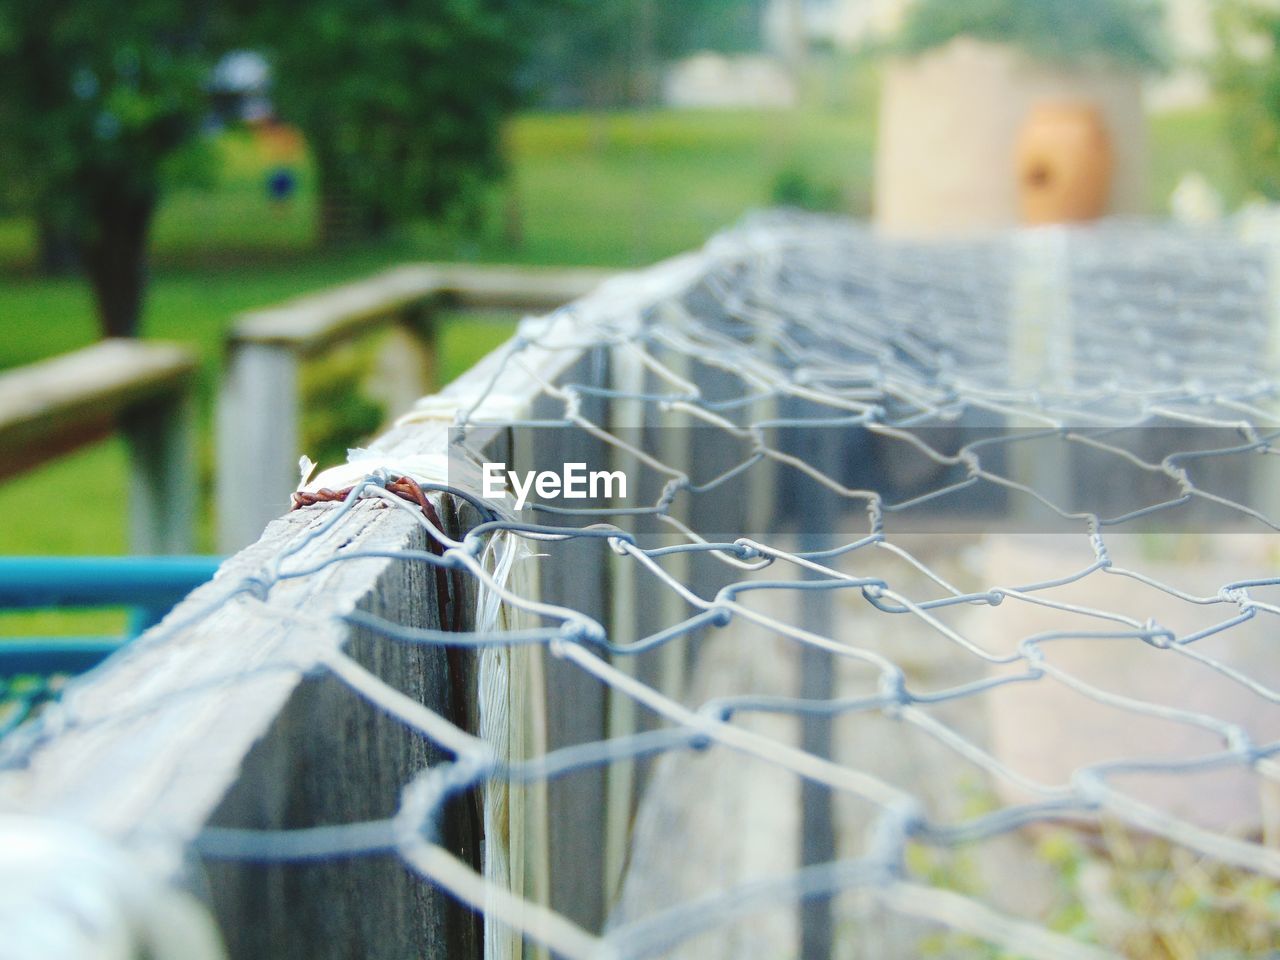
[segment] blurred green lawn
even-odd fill
[[[268,200],[264,179],[289,151],[241,131],[220,137],[223,165],[216,183],[170,195],[156,220],[153,276],[143,325],[145,336],[187,341],[203,359],[200,386],[206,426],[223,331],[232,315],[415,258],[627,266],[644,264],[695,246],[751,208],[768,205],[774,180],[786,171],[840,194],[848,210],[865,214],[869,208],[874,126],[873,110],[855,105],[839,111],[796,113],[730,112],[659,112],[522,116],[510,128],[511,186],[494,193],[488,221],[478,236],[418,225],[374,246],[334,253],[313,249],[313,174],[303,155],[292,158],[300,189],[292,200],[280,205]],[[108,441],[0,485],[0,554],[120,553],[124,548],[125,461],[119,441]],[[6,335],[0,341],[0,368],[26,363],[91,343],[98,335],[87,288],[79,279],[40,279],[30,275],[35,249],[29,224],[0,218],[0,311]],[[1170,191],[1185,172],[1198,169],[1234,204],[1243,197],[1214,108],[1156,117],[1152,123],[1152,211],[1164,212]],[[442,330],[443,374],[450,379],[510,334],[510,324],[454,319]],[[46,616],[0,617],[0,631],[45,629]],[[202,454],[206,486],[212,456],[207,437]],[[91,479],[97,489],[91,499],[73,493]],[[211,548],[208,516],[202,524],[202,550]]]

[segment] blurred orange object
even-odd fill
[[[1016,146],[1015,168],[1017,172],[1022,219],[1027,225],[1089,220],[1102,216],[1107,207],[1114,163],[1108,135],[1098,109],[1087,103],[1044,103],[1033,106],[1023,125]]]
[[[300,161],[305,153],[305,141],[300,130],[293,126],[272,119],[268,119],[252,125],[255,130],[258,142],[265,158],[270,161],[283,163]]]

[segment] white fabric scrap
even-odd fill
[[[301,480],[297,488],[298,492],[316,492],[322,489],[342,490],[357,485],[372,476],[384,476],[390,479],[409,477],[419,484],[430,483],[454,485],[465,489],[467,477],[452,476],[461,470],[469,475],[465,461],[453,461],[444,454],[422,454],[391,456],[381,455],[365,449],[353,449],[348,451],[348,462],[328,468],[313,476],[317,464],[305,456],[300,459]]]

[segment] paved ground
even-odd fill
[[[764,763],[721,749],[701,754],[672,754],[660,760],[636,822],[631,866],[613,922],[620,922],[754,879],[782,875],[797,865],[800,833],[800,788],[797,779]],[[946,820],[972,814],[976,807],[993,802],[994,790],[981,771],[926,733],[885,716],[862,714],[843,718],[833,725],[833,755],[840,764],[870,772],[917,795],[935,818]],[[887,655],[905,668],[911,688],[925,692],[983,676],[983,665],[912,618],[887,616],[872,610],[856,591],[840,592],[834,609],[837,639]],[[704,640],[687,699],[691,704],[733,693],[795,695],[801,681],[798,644],[749,625],[736,625]],[[1017,837],[986,844],[955,860],[923,857],[917,864],[981,896],[984,901],[1032,918],[1044,914],[1052,879],[1031,852],[1029,839]],[[918,957],[933,929],[884,914],[854,894],[835,900],[836,958],[844,959]],[[752,914],[748,920],[687,941],[669,956],[702,960],[791,957],[800,955],[796,911],[786,906]],[[835,801],[836,858],[856,858],[862,853],[873,808],[859,799],[841,795]],[[925,547],[930,564],[959,585],[981,578],[980,559],[969,540],[935,541]],[[978,701],[957,701],[930,710],[936,718],[980,746],[990,744],[988,716]],[[850,566],[851,571],[874,567],[913,596],[927,588],[924,577],[900,559],[882,551]],[[789,716],[758,714],[740,717],[741,725],[788,744],[799,745],[800,724]],[[868,667],[843,658],[836,662],[835,695],[874,693],[876,678]],[[762,591],[751,596],[794,623],[798,617],[797,601],[812,602],[813,594]]]

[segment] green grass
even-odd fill
[[[492,215],[479,237],[464,237],[427,226],[408,229],[377,251],[363,251],[354,261],[423,257],[556,264],[633,265],[650,262],[702,243],[709,234],[737,220],[745,210],[770,204],[773,181],[785,170],[799,170],[814,181],[839,188],[853,212],[868,208],[874,112],[866,95],[838,112],[627,112],[596,114],[537,114],[518,117],[509,129],[512,178],[492,199]],[[291,272],[321,264],[341,271],[353,258],[318,255],[313,246],[314,177],[304,152],[287,160],[299,176],[299,195],[282,205],[267,200],[264,178],[282,154],[240,131],[220,138],[221,172],[214,187],[188,187],[172,192],[158,213],[153,240],[157,298],[168,279],[189,269],[201,277],[212,266],[242,264],[252,276],[274,261]],[[34,259],[34,238],[28,223],[0,219],[0,265],[29,270]],[[511,210],[518,210],[519,240],[514,242],[507,227]],[[225,275],[212,278],[211,290],[230,279]]]
[[[143,323],[144,336],[188,341],[203,358],[199,386],[206,428],[226,324],[235,313],[358,277],[406,259],[441,259],[629,266],[647,263],[693,247],[752,208],[769,205],[773,184],[782,172],[798,172],[811,183],[839,191],[847,210],[864,214],[869,207],[874,127],[874,87],[865,84],[828,99],[839,108],[793,113],[737,112],[654,112],[520,116],[509,129],[512,174],[509,186],[494,192],[489,219],[478,236],[467,237],[429,226],[415,226],[376,246],[333,253],[313,249],[313,174],[304,152],[286,142],[263,142],[241,132],[219,140],[223,169],[212,188],[179,190],[167,199],[157,218],[153,277]],[[119,442],[106,442],[0,485],[0,553],[118,553],[124,551],[125,460]],[[0,339],[0,368],[23,364],[88,344],[98,337],[90,297],[82,281],[31,277],[33,246],[30,227],[19,220],[0,220],[0,311],[6,335]],[[1151,123],[1152,210],[1163,211],[1177,179],[1190,170],[1202,172],[1234,205],[1245,193],[1232,164],[1218,110],[1206,108],[1156,117]],[[468,319],[447,323],[442,334],[442,378],[450,380],[509,334],[509,322]],[[298,171],[300,194],[283,206],[266,199],[266,172],[283,159]],[[206,430],[202,458],[206,486],[213,458]],[[25,615],[18,622],[43,631],[45,621]],[[204,518],[202,547],[209,548],[209,517]],[[13,618],[3,618],[0,633],[6,632]]]
[[[116,437],[92,445],[0,484],[0,555],[114,555],[126,552],[126,512],[120,506],[128,501],[125,445]],[[507,314],[444,317],[439,336],[439,373],[442,384],[455,378],[511,335],[515,320]],[[60,611],[0,612],[0,636],[118,634],[124,630],[127,617],[123,611]],[[207,428],[202,438],[202,476],[206,503],[211,492],[213,453]],[[200,519],[199,549],[213,551],[212,517],[207,508]],[[188,312],[207,321],[190,331],[217,332],[221,327],[209,318],[220,315],[193,309]],[[205,336],[208,381],[212,382],[214,337]]]
[[[185,189],[174,193],[160,209],[154,228],[154,246],[168,260],[200,263],[229,256],[242,260],[247,255],[269,257],[283,251],[303,251],[312,249],[316,211],[313,169],[303,146],[291,130],[258,137],[239,129],[217,139],[219,158],[216,189]],[[295,173],[297,193],[287,201],[273,202],[266,193],[266,178],[274,169],[284,166]]]
[[[814,181],[840,188],[852,211],[868,210],[874,118],[868,109],[841,114],[675,113],[540,116],[524,118],[513,127],[514,187],[523,218],[522,256],[530,261],[629,265],[649,262],[700,245],[710,234],[738,220],[745,210],[769,205],[773,181],[787,169],[799,170]]]
[[[511,315],[500,313],[459,316],[448,319],[440,331],[437,346],[439,353],[438,375],[442,385],[449,383],[471,367],[482,357],[497,348],[509,338],[514,330],[515,320]]]
[[[291,158],[300,174],[300,194],[282,208],[267,200],[263,180],[281,152],[240,133],[221,138],[222,172],[214,188],[175,191],[158,215],[154,239],[154,270],[143,321],[144,336],[189,342],[203,358],[199,386],[206,425],[226,323],[235,313],[358,277],[409,259],[467,259],[553,264],[637,265],[696,246],[750,208],[768,205],[773,181],[782,170],[798,169],[812,180],[841,186],[855,208],[866,206],[873,124],[869,112],[852,110],[840,114],[710,113],[637,113],[525,116],[513,123],[509,136],[513,156],[511,186],[493,195],[493,215],[478,237],[464,237],[432,227],[414,227],[373,248],[327,254],[312,250],[312,174],[304,154]],[[0,553],[119,553],[125,546],[119,507],[125,495],[124,462],[119,448],[104,444],[0,486]],[[30,227],[18,220],[0,221],[0,305],[7,335],[0,340],[0,368],[17,366],[90,344],[98,335],[87,285],[77,279],[38,279],[29,274],[35,252]],[[448,324],[442,332],[442,377],[450,380],[509,334],[510,324],[466,320]],[[32,510],[36,490],[59,488],[91,475],[100,491],[94,510]],[[519,210],[520,238],[510,237],[503,217],[513,206]],[[206,434],[202,458],[207,485],[213,456]],[[209,547],[206,516],[203,547]]]
[[[124,445],[117,437],[93,445],[0,484],[0,552],[7,554],[118,554],[124,552],[126,515],[118,506],[126,501],[126,455]],[[71,634],[117,634],[124,630],[126,615],[123,611],[58,611],[0,612],[0,636],[29,636]]]
[[[216,160],[216,174],[213,183],[172,190],[156,215],[152,238],[155,259],[161,264],[208,266],[227,261],[244,263],[251,259],[277,259],[312,251],[316,211],[313,170],[305,151],[291,134],[256,136],[244,129],[221,134],[213,143]],[[35,236],[31,223],[18,219],[0,220],[0,263],[30,271],[35,259]],[[281,165],[295,171],[298,187],[296,196],[285,202],[272,202],[266,193],[267,174]]]
[[[1221,109],[1212,105],[1162,114],[1151,119],[1149,146],[1152,164],[1150,183],[1152,212],[1159,214],[1168,214],[1170,196],[1180,179],[1187,173],[1197,172],[1204,176],[1222,196],[1226,211],[1236,209],[1248,197],[1248,190],[1235,161],[1228,141]]]

